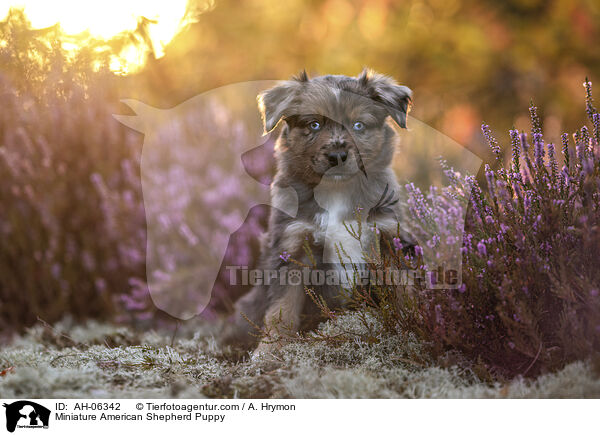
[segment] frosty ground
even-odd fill
[[[167,332],[138,332],[132,329],[90,322],[83,326],[71,325],[68,320],[52,327],[39,324],[0,349],[0,398],[333,398],[564,398],[600,397],[600,371],[597,364],[587,360],[572,363],[555,373],[543,375],[534,380],[518,378],[505,382],[493,382],[478,375],[477,368],[458,355],[451,352],[433,360],[415,337],[405,334],[382,335],[373,340],[363,340],[366,326],[356,313],[349,313],[319,326],[325,334],[348,337],[337,345],[316,340],[288,343],[277,352],[254,360],[218,346],[214,337],[219,325],[202,322],[190,322],[182,326],[175,336]]]

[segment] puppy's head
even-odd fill
[[[321,76],[310,79],[304,72],[298,76],[260,94],[258,100],[266,132],[273,130],[281,120],[285,123],[277,146],[279,169],[288,175],[314,186],[324,178],[341,181],[351,178],[360,171],[366,174],[386,168],[391,163],[395,133],[386,120],[391,117],[400,127],[405,128],[407,114],[411,100],[411,90],[405,86],[398,85],[390,78],[365,69],[358,77],[334,75]]]

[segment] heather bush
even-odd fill
[[[33,32],[21,11],[12,11],[0,27],[0,65],[0,93],[3,105],[0,115],[0,319],[0,332],[19,330],[36,322],[38,317],[52,324],[67,315],[80,319],[92,317],[135,323],[139,326],[155,324],[157,311],[150,297],[146,283],[146,218],[140,180],[140,162],[143,137],[116,121],[111,115],[124,112],[118,101],[133,92],[107,69],[109,58],[93,50],[93,45],[74,54],[63,51],[58,27]],[[217,131],[206,128],[199,134],[199,114],[191,114],[189,119],[183,120],[180,134],[207,138],[197,149],[178,149],[192,153],[182,159],[201,161],[197,175],[205,189],[192,197],[186,197],[185,180],[168,193],[180,208],[167,210],[166,231],[174,225],[182,237],[179,252],[165,252],[165,262],[179,253],[198,252],[197,238],[177,215],[194,212],[211,213],[215,219],[221,219],[219,201],[236,204],[242,209],[249,200],[247,192],[228,178],[226,159],[232,156],[219,148],[205,148],[223,139]],[[224,264],[251,265],[257,249],[257,237],[266,220],[266,209],[256,208],[232,238]],[[259,150],[241,157],[249,172],[264,183],[273,165]],[[227,286],[229,277],[223,270],[213,292],[213,298],[206,315],[227,307],[229,299],[236,297]],[[226,123],[234,123],[225,107],[214,104],[204,118],[217,115]],[[248,140],[247,132],[237,127],[226,130],[240,141]],[[172,131],[161,139],[168,146],[174,139]],[[154,173],[158,183],[169,174]],[[212,162],[202,158],[212,151]],[[195,295],[191,293],[188,303],[193,306]],[[170,322],[169,316],[159,315],[159,319]]]
[[[443,234],[445,226],[443,222],[456,205],[469,201],[462,247],[463,284],[457,289],[428,289],[420,285],[408,292],[404,289],[372,288],[360,290],[354,298],[362,307],[372,310],[392,328],[399,324],[401,330],[415,333],[430,344],[434,354],[440,354],[449,349],[456,349],[480,364],[486,376],[535,375],[562,367],[569,362],[594,356],[600,349],[600,230],[600,117],[592,102],[591,83],[585,80],[586,110],[592,127],[584,126],[574,134],[572,141],[564,133],[560,153],[554,143],[545,143],[537,108],[531,104],[531,134],[510,130],[511,163],[505,166],[502,149],[486,124],[481,128],[496,158],[495,168],[485,165],[485,181],[479,182],[472,176],[463,176],[446,167],[450,185],[438,191],[434,190],[425,195],[413,186],[408,186],[412,216],[422,226],[434,221]],[[428,248],[425,244],[413,257],[396,249],[395,263],[414,268],[422,267],[421,255]],[[449,204],[440,210],[435,204]],[[430,232],[430,240],[439,236]]]
[[[0,330],[9,331],[34,323],[38,317],[54,323],[68,313],[78,318],[110,316],[115,313],[117,295],[128,292],[128,278],[143,275],[144,220],[136,156],[139,152],[139,143],[134,135],[116,126],[111,114],[116,108],[110,101],[117,101],[110,72],[101,67],[96,71],[82,56],[70,61],[60,47],[53,29],[28,37],[29,27],[21,14],[15,12],[0,24],[0,39],[9,42],[0,46],[0,89],[3,105],[0,115],[0,235]]]

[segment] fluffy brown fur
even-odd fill
[[[362,252],[373,244],[378,231],[363,231],[363,238],[358,242],[350,236],[344,223],[356,221],[356,210],[362,210],[367,225],[376,224],[380,234],[391,236],[401,235],[407,242],[411,239],[403,223],[403,202],[395,175],[390,167],[397,139],[394,129],[389,124],[390,118],[402,127],[406,127],[406,119],[411,99],[411,89],[398,84],[390,78],[365,69],[358,77],[331,75],[310,78],[304,73],[259,95],[258,100],[266,132],[272,132],[281,121],[281,130],[276,147],[277,173],[272,186],[272,209],[268,230],[263,240],[260,265],[264,270],[301,269],[295,262],[286,262],[279,257],[285,251],[298,262],[311,264],[302,245],[308,241],[318,270],[343,270],[338,261],[332,261],[337,255],[333,248],[341,245],[353,263],[361,263]],[[316,306],[308,301],[303,283],[282,285],[278,279],[270,283],[256,286],[236,304],[236,312],[223,338],[227,343],[251,347],[255,342],[252,323],[278,334],[291,334],[311,325],[316,313]],[[340,285],[310,286],[326,300],[329,307],[340,307]],[[298,211],[296,217],[283,213],[296,198],[289,198],[290,186],[297,193]],[[269,345],[262,341],[257,351],[264,351]]]

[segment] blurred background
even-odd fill
[[[320,1],[199,0],[160,2],[141,1],[89,3],[8,0],[0,3],[0,251],[0,333],[6,335],[42,320],[51,323],[71,315],[74,319],[101,318],[143,326],[174,325],[174,319],[156,309],[149,296],[145,278],[146,220],[140,182],[140,156],[144,136],[118,123],[111,115],[133,113],[119,99],[134,98],[159,108],[171,108],[196,95],[228,84],[257,80],[280,80],[306,69],[309,74],[358,74],[364,65],[391,76],[415,91],[412,116],[447,136],[487,162],[492,159],[479,130],[482,122],[489,124],[504,147],[508,146],[508,128],[528,129],[528,106],[532,99],[540,109],[546,140],[558,142],[561,133],[576,130],[584,113],[582,83],[587,75],[593,83],[600,75],[600,4],[592,0],[560,1],[532,0],[496,2],[467,0],[373,1],[326,0]],[[253,209],[243,228],[230,239],[227,257],[236,264],[252,264],[256,250],[255,236],[265,224],[265,209]],[[218,283],[204,316],[213,317],[228,309],[237,295]],[[229,200],[244,203],[244,190],[228,186]],[[254,178],[268,178],[273,166],[259,164]],[[206,170],[206,179],[221,180],[222,174]],[[194,237],[182,226],[182,237],[193,245]],[[257,155],[258,162],[268,158],[268,153]],[[213,182],[215,193],[224,186]]]

